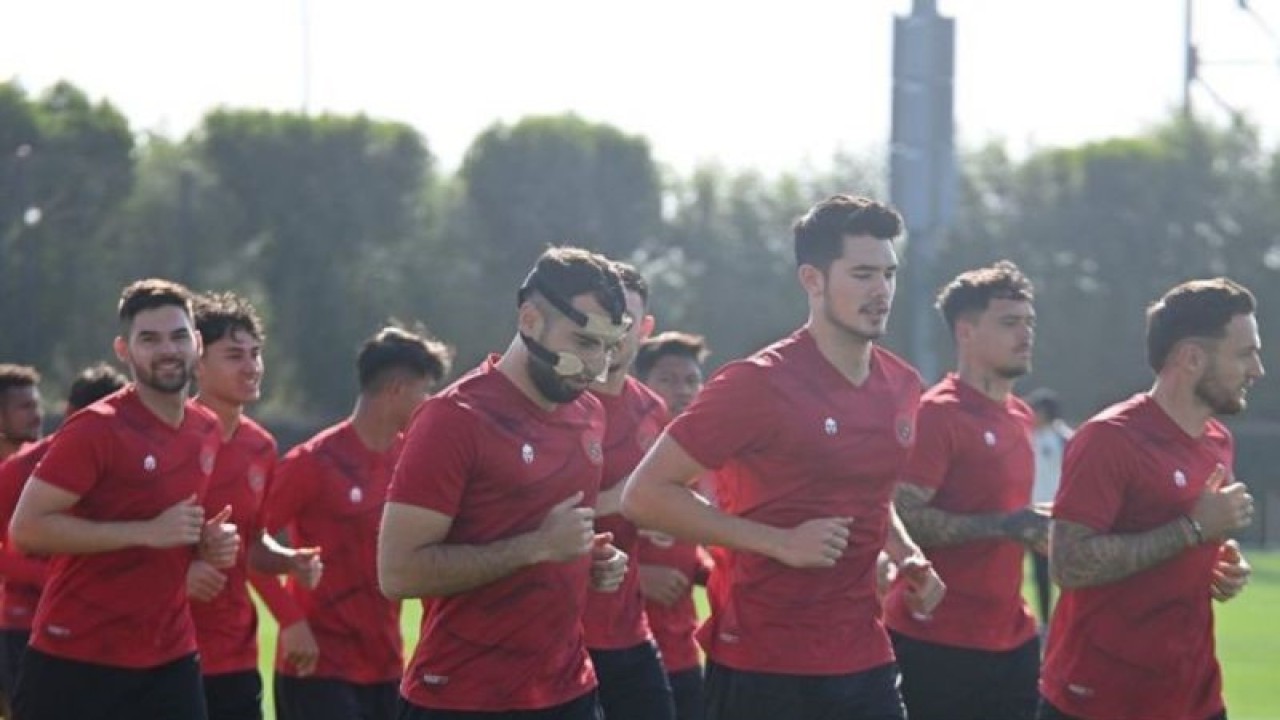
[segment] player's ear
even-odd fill
[[[815,266],[808,264],[801,264],[797,271],[798,280],[808,296],[815,299],[821,297],[825,286],[825,273],[820,269]]]
[[[127,365],[129,364],[127,341],[123,336],[116,336],[113,341],[113,349],[118,360]]]

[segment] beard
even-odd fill
[[[994,368],[994,373],[1001,378],[1005,380],[1014,380],[1022,377],[1026,375],[1030,372],[1030,367],[1028,363],[1015,364],[1000,366]]]
[[[574,401],[586,390],[586,386],[576,387],[570,385],[566,379],[558,374],[552,366],[531,354],[527,358],[527,371],[535,387],[544,398],[553,403],[562,404]]]
[[[1209,407],[1215,415],[1236,415],[1245,409],[1246,401],[1239,392],[1233,392],[1220,381],[1215,372],[1216,368],[1211,365],[1203,377],[1196,384],[1194,390],[1195,397]]]
[[[185,391],[187,387],[194,370],[194,361],[186,362],[179,359],[179,366],[178,370],[163,369],[159,367],[162,363],[171,361],[169,359],[154,361],[148,369],[140,365],[131,363],[134,377],[138,384],[159,392],[169,394],[175,394]]]
[[[885,331],[880,329],[869,331],[858,328],[839,319],[832,310],[832,306],[829,295],[824,303],[824,314],[828,322],[832,325],[848,333],[859,340],[866,342],[871,342],[879,339],[884,336]]]

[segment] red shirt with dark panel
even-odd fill
[[[599,400],[588,392],[550,412],[537,405],[497,368],[493,357],[421,406],[408,433],[406,448],[391,491],[390,501],[429,509],[452,518],[446,544],[483,545],[536,531],[554,506],[583,491],[582,507],[595,506],[601,481],[605,414]],[[591,558],[584,556],[569,562],[536,564],[484,586],[449,597],[425,598],[420,639],[402,683],[401,693],[411,703],[429,709],[480,711],[537,710],[564,704],[591,691],[597,683],[584,643],[582,620],[589,584]]]
[[[1080,718],[1115,720],[1204,720],[1223,711],[1221,672],[1216,658],[1210,590],[1220,544],[1212,542],[1185,551],[1155,566],[1112,583],[1062,591],[1052,618],[1040,684],[1042,694],[1061,711]],[[1080,427],[1066,448],[1061,484],[1054,506],[1054,519],[1080,524],[1106,534],[1138,534],[1177,520],[1191,512],[1216,466],[1233,467],[1234,442],[1227,428],[1213,419],[1198,439],[1186,434],[1150,395],[1140,394],[1107,409]]]
[[[263,524],[271,534],[286,528],[291,547],[321,547],[325,570],[318,586],[312,591],[291,578],[286,583],[300,614],[306,618],[319,646],[319,661],[312,677],[367,684],[400,680],[403,667],[403,643],[399,627],[400,603],[381,595],[377,577],[377,538],[389,482],[403,444],[400,438],[383,453],[367,448],[348,419],[323,431],[292,450],[279,462],[263,507]],[[287,662],[278,647],[276,671],[296,678],[298,670]]]
[[[697,626],[697,612],[691,589],[675,603],[669,606],[652,600],[645,600],[645,611],[648,622],[661,654],[664,668],[669,674],[699,667],[700,663],[697,643],[694,637]],[[710,574],[710,563],[697,545],[679,541],[665,534],[641,530],[636,563],[672,568],[681,572],[693,583],[705,583]]]
[[[51,447],[32,474],[40,480],[80,497],[69,512],[82,519],[101,522],[147,521],[188,497],[203,497],[221,443],[217,417],[190,400],[186,403],[183,422],[175,428],[148,410],[132,385],[72,415],[54,437]],[[33,623],[31,646],[46,654],[72,660],[117,667],[140,669],[158,666],[196,652],[197,645],[187,597],[186,574],[194,553],[193,546],[164,549],[134,547],[110,552],[53,556],[46,586]]]
[[[4,546],[0,551],[0,574],[3,578],[3,589],[0,595],[0,630],[30,631],[48,568],[48,558],[28,555],[18,550],[7,538],[8,526],[21,493],[33,471],[50,447],[54,436],[50,435],[38,442],[27,444],[17,453],[0,463],[0,536],[5,537]]]
[[[242,418],[231,437],[221,447],[203,504],[208,519],[230,504],[232,511],[229,522],[236,524],[243,545],[234,565],[225,571],[227,581],[222,591],[210,602],[191,601],[192,615],[196,628],[203,675],[213,675],[251,670],[258,668],[257,615],[248,588],[247,558],[249,544],[262,533],[259,521],[261,505],[276,463],[276,443],[271,434],[251,419]]]
[[[1000,404],[951,373],[922,397],[917,422],[917,440],[903,471],[902,481],[937,491],[930,505],[939,510],[960,515],[1009,513],[1029,506],[1035,459],[1031,436],[1034,426],[1034,412],[1013,394]],[[947,587],[946,597],[928,620],[917,619],[907,607],[904,583],[896,583],[885,601],[885,620],[890,630],[931,643],[988,651],[1008,651],[1029,641],[1036,635],[1036,621],[1021,593],[1025,546],[1014,539],[983,539],[928,549],[926,554]]]
[[[808,330],[800,330],[748,359],[732,363],[719,370],[687,410],[670,424],[667,433],[702,466],[716,470],[717,503],[725,512],[779,528],[789,528],[815,518],[852,516],[850,545],[833,569],[793,569],[763,555],[714,548],[715,569],[707,586],[712,614],[699,630],[698,639],[712,660],[738,670],[804,675],[851,674],[892,662],[893,656],[876,593],[876,558],[886,539],[893,488],[915,437],[915,418],[923,384],[913,367],[882,348],[872,348],[869,376],[855,386],[822,355]]]
[[[628,377],[620,394],[594,393],[604,406],[607,421],[604,443],[604,467],[601,491],[612,489],[625,480],[635,468],[661,432],[668,420],[668,414],[662,398],[635,379]],[[628,563],[623,582],[614,592],[589,591],[584,617],[586,647],[595,650],[614,650],[630,648],[650,640],[652,636],[644,613],[644,601],[639,588],[638,563],[633,560]],[[639,529],[619,513],[596,518],[596,532],[612,532],[614,545],[633,558],[638,557]]]

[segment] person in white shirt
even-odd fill
[[[1058,489],[1065,446],[1072,434],[1072,428],[1061,419],[1061,410],[1058,394],[1047,388],[1036,388],[1023,399],[1034,409],[1036,425],[1033,437],[1033,445],[1035,453],[1035,472],[1032,493],[1032,502],[1036,505],[1051,505]],[[1042,627],[1047,627],[1051,606],[1051,585],[1047,556],[1036,553],[1031,553],[1037,594],[1037,606]]]

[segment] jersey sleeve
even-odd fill
[[[1131,452],[1122,430],[1102,423],[1085,425],[1066,446],[1060,485],[1054,504],[1053,513],[1054,518],[1084,525],[1101,532],[1110,530],[1122,506],[1125,486],[1130,472],[1128,457]]]
[[[83,412],[73,415],[58,432],[50,446],[49,451],[31,474],[44,482],[81,497],[90,492],[97,484],[108,465],[113,432],[105,418],[93,412]]]
[[[920,404],[916,419],[915,442],[901,471],[901,481],[907,483],[934,490],[939,489],[944,483],[955,448],[955,435],[946,405],[927,401]]]
[[[273,535],[288,525],[303,512],[314,493],[316,475],[319,470],[310,452],[295,448],[273,468],[259,517],[262,529]]]
[[[249,582],[275,620],[280,629],[284,629],[306,618],[306,615],[293,597],[276,576],[261,573],[251,570],[248,575]]]
[[[478,457],[474,429],[475,420],[469,413],[458,407],[451,398],[433,398],[427,403],[415,417],[409,431],[389,489],[388,501],[430,509],[451,518],[457,516],[474,463]]]
[[[705,385],[691,405],[668,425],[666,433],[705,469],[720,469],[730,458],[764,447],[774,432],[773,391],[764,369],[744,360],[726,366]]]

